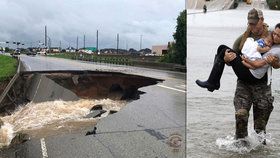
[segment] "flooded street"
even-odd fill
[[[118,101],[107,99],[102,99],[100,100],[89,100],[67,101],[62,101],[60,100],[47,102],[37,103],[29,103],[16,109],[17,110],[10,115],[6,116],[0,118],[4,124],[0,130],[0,146],[5,146],[9,145],[9,144],[16,133],[25,133],[32,137],[38,138],[43,136],[47,136],[74,132],[83,128],[88,127],[94,126],[97,122],[100,119],[107,116],[111,110],[118,111],[126,105],[127,101]],[[86,116],[90,113],[92,108],[97,105],[102,105],[102,109],[106,111],[100,117],[94,118],[87,118]]]
[[[206,80],[210,72],[216,50],[221,43],[231,47],[235,39],[245,30],[247,10],[229,10],[219,12],[203,14],[187,15],[188,20],[187,37],[187,73],[188,71],[187,80],[187,157],[193,158],[204,157],[214,158],[218,157],[222,158],[229,157],[280,157],[280,126],[279,121],[280,107],[280,70],[273,70],[272,93],[275,98],[274,103],[274,108],[267,126],[267,134],[261,136],[262,139],[267,138],[267,146],[259,144],[258,137],[253,130],[252,111],[250,111],[249,126],[249,135],[248,139],[250,146],[246,148],[238,148],[234,145],[235,121],[235,112],[233,104],[233,100],[235,89],[237,79],[231,67],[226,66],[221,81],[221,89],[212,93],[195,85],[195,79]],[[280,13],[268,11],[264,11],[265,20],[269,23],[271,29],[276,24],[275,17]],[[231,20],[227,19],[231,16]]]

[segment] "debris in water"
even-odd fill
[[[30,138],[28,134],[21,133],[17,133],[14,138],[13,138],[11,142],[11,146],[14,145],[23,143],[29,140],[30,140]]]
[[[89,131],[86,133],[86,137],[88,135],[95,135],[96,133],[97,127],[93,127],[95,128],[91,131]]]
[[[98,105],[94,105],[91,109],[90,111],[97,110],[102,110],[103,108],[102,109],[103,105],[99,104]]]
[[[94,118],[99,117],[104,113],[108,111],[105,110],[93,110],[95,111],[91,111],[91,113],[90,113],[86,116],[84,117],[87,118]]]
[[[110,109],[109,114],[113,114],[119,112],[115,110],[111,110]]]

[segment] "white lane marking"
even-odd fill
[[[45,140],[46,139],[42,138],[40,139],[41,145],[42,154],[43,158],[47,158],[48,157],[46,145]]]
[[[185,89],[186,87],[186,85],[176,85],[173,87],[181,88]]]
[[[169,89],[181,92],[186,93],[186,91],[174,88],[165,86],[163,85],[156,85],[160,87]]]

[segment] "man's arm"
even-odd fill
[[[239,36],[235,41],[233,45],[233,50],[236,52],[240,53],[241,51],[239,48],[243,34]]]
[[[280,68],[280,65],[279,58],[275,56],[269,55],[265,58],[265,59],[267,63],[271,65],[272,67],[276,69]]]
[[[225,51],[224,60],[227,65],[231,65],[228,63],[230,62],[234,59],[236,58],[236,53],[230,52],[230,50],[227,50]],[[241,49],[240,51],[239,46],[241,42],[243,35],[243,34],[239,36],[235,41],[233,45],[233,50],[238,53],[241,53]]]
[[[255,60],[253,61],[243,56],[241,57],[242,59],[242,63],[247,67],[251,69],[254,69],[259,68],[265,65],[266,64],[268,63],[264,60],[262,59]],[[248,67],[247,64],[251,66],[252,67]]]
[[[256,69],[248,63],[246,61],[242,60],[243,65],[250,69]]]

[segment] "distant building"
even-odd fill
[[[60,52],[60,48],[58,47],[51,47],[50,50],[50,52],[55,53],[59,53]]]
[[[85,50],[90,50],[88,51],[96,52],[97,50],[97,48],[95,47],[85,47]]]
[[[151,54],[153,55],[155,54],[152,54],[152,50],[148,48],[144,48],[146,49],[142,49],[138,51],[140,54],[141,55]]]
[[[156,55],[157,56],[161,56],[167,54],[168,46],[169,45],[155,45],[153,46],[152,47],[152,53]]]

